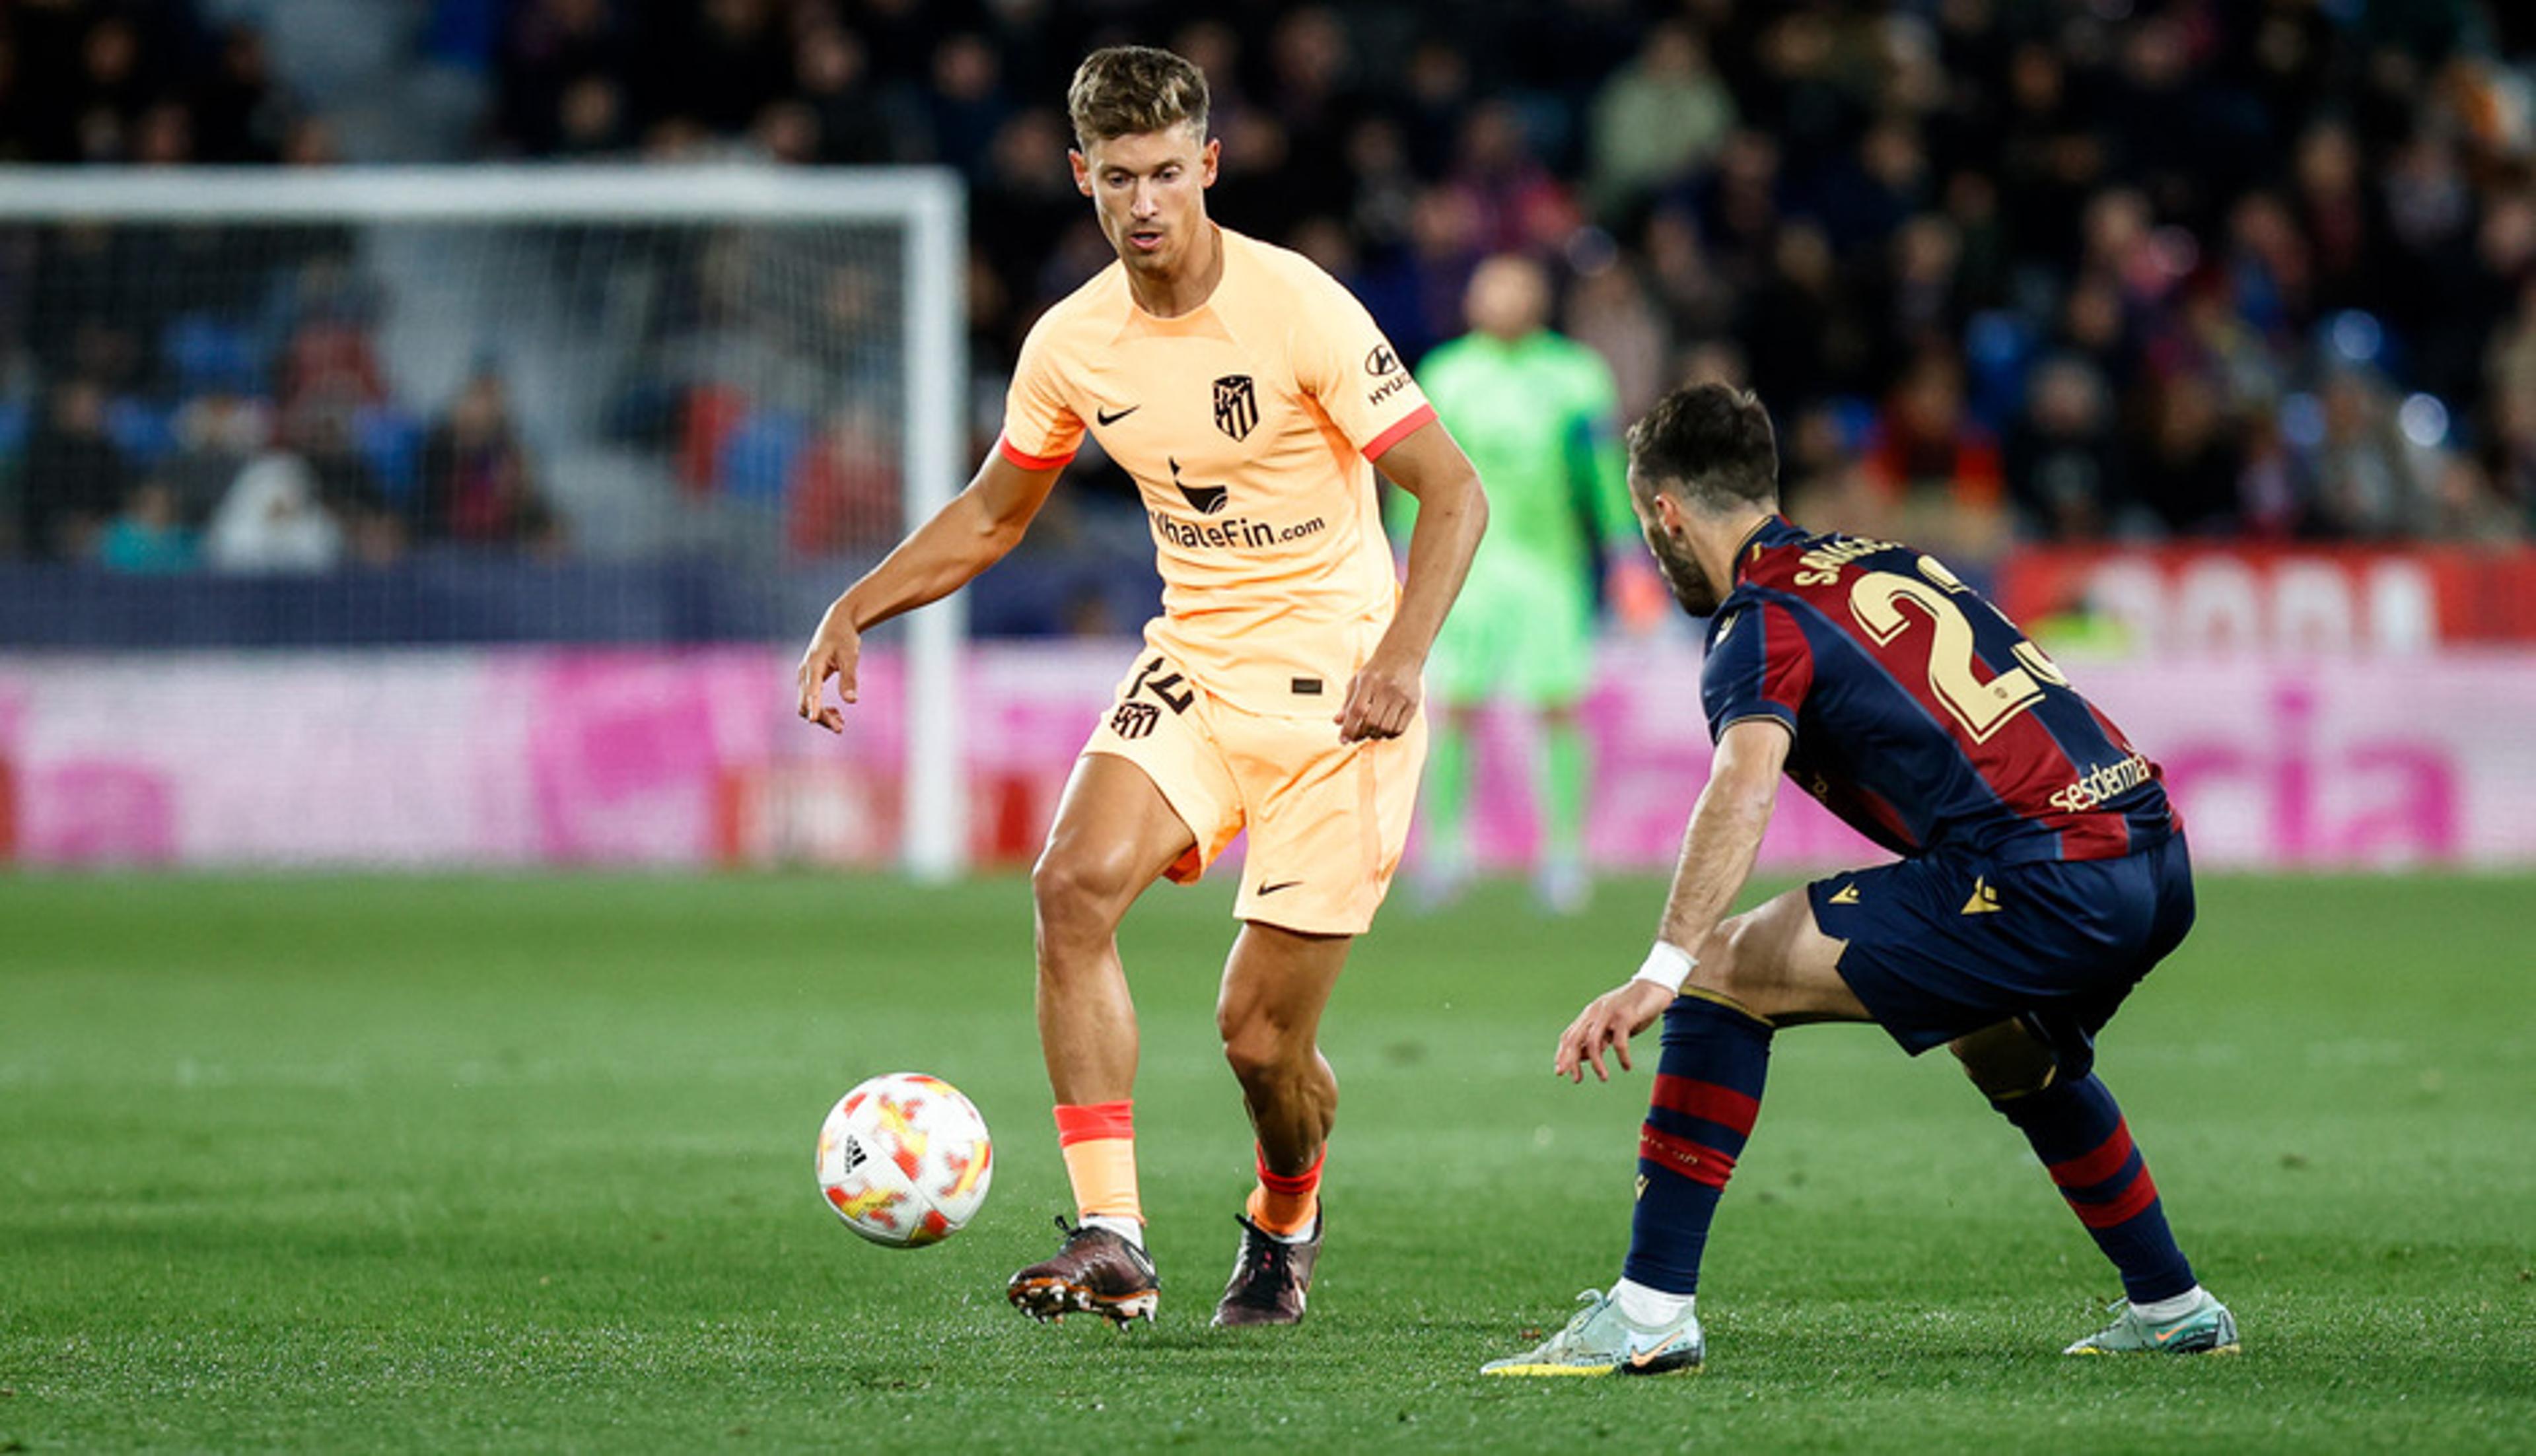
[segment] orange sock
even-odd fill
[[[1281,1175],[1268,1169],[1263,1152],[1254,1148],[1258,1183],[1247,1200],[1246,1211],[1252,1223],[1273,1235],[1291,1236],[1308,1234],[1318,1216],[1317,1192],[1326,1159],[1326,1144],[1309,1169],[1300,1175]]]
[[[1143,1221],[1135,1168],[1131,1099],[1091,1105],[1057,1105],[1054,1111],[1061,1149],[1081,1218],[1101,1216]]]

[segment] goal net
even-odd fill
[[[0,651],[132,661],[166,649],[293,649],[320,654],[496,643],[643,647],[743,644],[796,651],[830,596],[953,491],[966,470],[962,194],[952,174],[932,169],[809,173],[733,168],[495,167],[289,172],[0,169]],[[952,679],[962,623],[957,600],[910,618],[893,645],[905,695],[891,811],[904,863],[929,877],[962,867],[964,839]]]

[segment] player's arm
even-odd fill
[[[1644,549],[1628,484],[1617,383],[1598,355],[1589,358],[1568,442],[1568,474],[1595,534],[1603,568],[1603,593],[1614,616],[1632,632],[1650,631],[1666,619],[1674,602]]]
[[[800,662],[797,674],[799,716],[832,731],[843,731],[842,712],[822,701],[826,678],[836,675],[843,703],[857,701],[856,671],[862,631],[953,593],[994,564],[1017,544],[1062,473],[1062,464],[1035,470],[1022,467],[999,448],[989,456],[968,486],[900,543],[885,559],[839,597],[826,612]]]
[[[1774,807],[1779,782],[1793,740],[1785,725],[1775,718],[1754,717],[1735,723],[1722,734],[1710,775],[1691,815],[1659,934],[1659,944],[1691,955],[1708,942],[1746,884]],[[1631,1067],[1628,1039],[1651,1024],[1675,998],[1677,991],[1654,981],[1634,978],[1592,1001],[1560,1037],[1553,1066],[1557,1075],[1579,1082],[1588,1063],[1601,1081],[1610,1079],[1602,1056],[1608,1047],[1624,1070]]]
[[[1420,706],[1424,662],[1460,590],[1487,525],[1488,503],[1476,469],[1442,424],[1431,417],[1380,453],[1377,465],[1388,478],[1417,501],[1401,599],[1391,626],[1353,682],[1338,718],[1342,741],[1393,737],[1406,730]]]

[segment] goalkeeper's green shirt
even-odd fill
[[[1551,568],[1583,582],[1595,548],[1604,541],[1634,539],[1638,532],[1625,484],[1625,461],[1617,421],[1617,391],[1610,370],[1592,349],[1545,329],[1511,344],[1475,332],[1436,348],[1416,373],[1436,412],[1477,468],[1490,503],[1490,524],[1473,565],[1475,579],[1500,563],[1528,574]],[[1406,544],[1417,502],[1404,491],[1393,490],[1388,511],[1393,537]]]

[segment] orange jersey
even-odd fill
[[[1163,616],[1148,624],[1145,637],[1216,695],[1253,712],[1335,711],[1390,619],[1398,590],[1378,512],[1370,460],[1434,416],[1420,389],[1361,303],[1330,276],[1301,256],[1220,228],[1224,274],[1206,304],[1178,318],[1154,318],[1133,302],[1123,264],[1114,264],[1049,310],[1029,334],[1010,388],[999,450],[1026,470],[1057,468],[1073,458],[1087,429],[1140,487],[1166,586]]]

